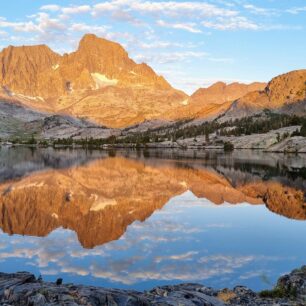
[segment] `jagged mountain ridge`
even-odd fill
[[[46,99],[69,93],[73,90],[94,89],[103,85],[120,84],[130,84],[145,85],[159,89],[171,89],[170,84],[162,77],[157,75],[150,67],[145,64],[137,64],[129,58],[127,53],[122,46],[114,42],[103,39],[91,34],[87,34],[81,39],[77,51],[62,56],[54,52],[45,45],[15,47],[11,46],[4,49],[0,54],[0,60],[2,68],[0,79],[2,86],[6,87],[9,91],[35,97],[39,96]],[[50,83],[46,83],[47,79]]]
[[[250,115],[266,108],[287,111],[294,113],[306,112],[303,102],[305,98],[306,76],[305,70],[295,71],[276,77],[268,84],[256,82],[248,85],[237,83],[227,85],[219,81],[208,88],[201,88],[190,96],[179,90],[173,88],[163,77],[158,75],[148,65],[135,63],[121,45],[96,36],[92,34],[86,34],[80,41],[78,49],[74,52],[62,55],[58,54],[45,45],[16,47],[10,46],[0,51],[0,64],[2,68],[0,72],[0,98],[11,103],[19,103],[28,108],[41,112],[69,116],[90,121],[96,124],[113,128],[123,128],[154,120],[174,121],[182,119],[194,119],[209,120],[226,113],[224,120]]]
[[[103,39],[91,34],[87,34],[82,38],[76,51],[62,56],[54,52],[44,45],[37,46],[7,47],[0,54],[0,64],[2,68],[0,72],[0,82],[2,89],[1,96],[6,99],[13,98],[36,110],[72,115],[78,117],[89,119],[97,123],[111,127],[120,127],[141,122],[148,119],[159,117],[170,109],[176,107],[188,97],[184,92],[172,88],[162,76],[158,76],[148,65],[135,63],[128,55],[122,46],[116,43]]]
[[[135,63],[121,45],[98,37],[88,33],[82,38],[76,51],[62,56],[54,52],[45,45],[16,47],[10,46],[0,53],[0,63],[2,67],[0,74],[0,83],[2,87],[0,96],[13,103],[17,100],[26,106],[39,111],[69,115],[88,119],[96,123],[112,127],[124,127],[155,119],[174,120],[206,115],[202,108],[208,103],[193,97],[189,98],[184,92],[174,89],[162,76],[158,76],[148,65]],[[226,98],[222,97],[228,95],[227,90],[222,90],[218,93],[212,92],[223,101],[232,100],[246,91],[240,88],[250,88],[240,83],[227,86],[238,92],[232,96]],[[221,106],[216,113],[228,109]]]

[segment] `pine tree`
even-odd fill
[[[209,133],[207,129],[205,131],[205,140],[207,144],[210,140],[209,137]]]
[[[306,122],[304,121],[301,128],[300,133],[301,136],[306,137]]]

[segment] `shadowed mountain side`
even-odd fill
[[[51,115],[47,113],[41,112],[23,105],[19,102],[14,100],[10,101],[4,101],[0,100],[0,137],[13,139],[12,138],[30,139],[34,135],[39,138],[67,138],[72,137],[76,139],[89,137],[98,138],[106,138],[112,135],[118,135],[119,131],[115,129],[109,129],[103,126],[98,125],[89,120],[79,118],[66,115]]]
[[[246,202],[253,204],[262,204],[267,192],[263,192],[261,185],[246,189],[242,186],[236,189],[222,176],[211,170],[197,170],[190,168],[179,168],[165,165],[158,167],[150,166],[140,162],[118,157],[93,162],[87,165],[65,170],[52,170],[33,174],[23,179],[4,183],[0,187],[0,225],[4,232],[15,234],[45,236],[58,227],[68,228],[76,232],[80,242],[85,248],[91,248],[119,238],[124,234],[128,226],[136,220],[143,221],[151,215],[155,210],[160,209],[173,197],[181,194],[188,190],[192,191],[197,197],[206,198],[216,204],[221,204],[226,202],[234,204]],[[282,186],[278,183],[277,188],[282,191]],[[281,207],[280,212],[287,213]],[[302,217],[299,212],[298,218]]]

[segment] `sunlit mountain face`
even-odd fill
[[[306,247],[306,234],[305,177],[306,157],[297,155],[290,156],[251,152],[236,152],[229,154],[200,151],[132,151],[94,151],[15,148],[2,148],[0,152],[0,228],[0,260],[3,271],[29,270],[50,280],[61,275],[65,281],[116,287],[143,289],[171,282],[198,282],[217,287],[227,287],[239,283],[258,289],[272,285],[279,275],[303,264]]]

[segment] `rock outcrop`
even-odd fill
[[[274,289],[257,293],[243,286],[236,286],[233,290],[227,289],[218,290],[198,284],[183,284],[158,287],[148,291],[143,292],[78,285],[68,284],[62,284],[62,280],[58,279],[55,283],[51,283],[45,282],[41,279],[36,279],[35,276],[27,272],[22,272],[11,274],[0,273],[0,303],[3,305],[31,305],[35,306],[42,305],[114,305],[123,306],[128,305],[133,306],[154,305],[177,306],[181,305],[192,306],[200,305],[207,306],[243,305],[254,306],[279,305],[285,305],[292,306],[305,305],[306,299],[306,265],[300,269],[294,270],[289,274],[281,277]]]

